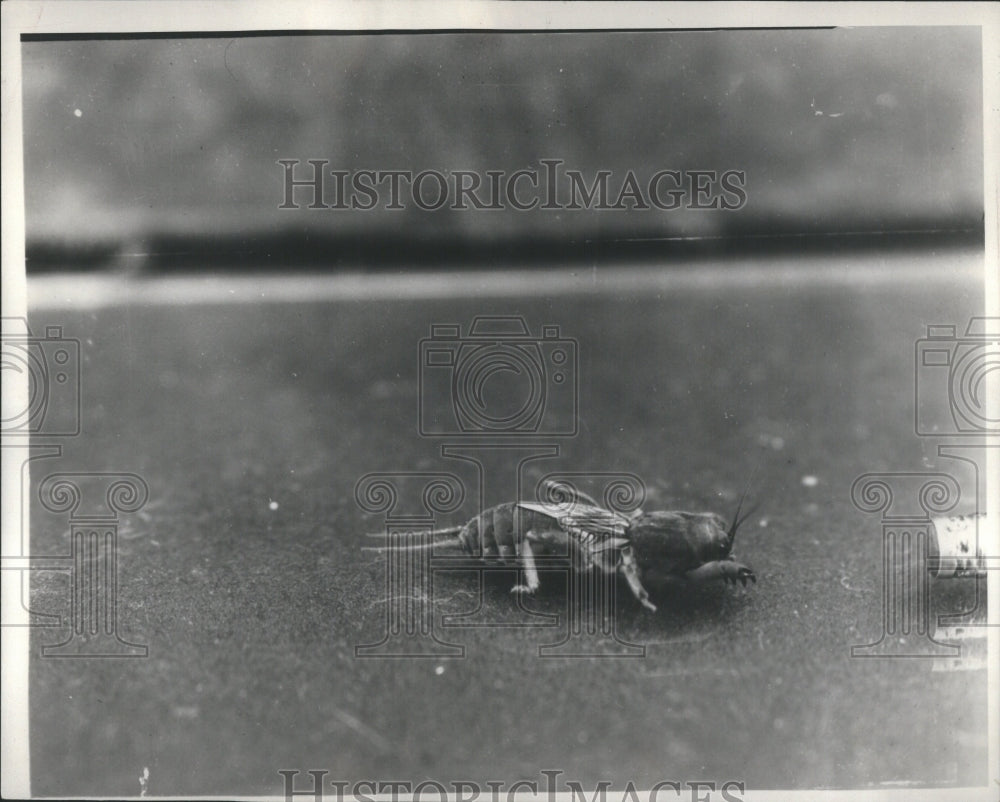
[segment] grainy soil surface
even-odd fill
[[[851,504],[855,477],[871,471],[953,470],[913,429],[914,343],[931,323],[963,322],[982,308],[981,288],[959,278],[955,282],[690,288],[674,292],[422,300],[124,306],[80,312],[37,311],[33,329],[56,323],[83,344],[83,434],[65,446],[59,471],[126,471],[142,475],[151,490],[147,506],[122,520],[118,545],[118,628],[122,638],[149,646],[146,660],[39,660],[39,646],[65,639],[66,632],[36,631],[30,693],[34,793],[137,795],[144,766],[153,795],[282,794],[281,769],[327,769],[331,779],[541,780],[541,769],[557,769],[589,788],[601,780],[647,786],[660,780],[741,780],[751,788],[859,787],[885,783],[984,784],[985,671],[932,671],[933,660],[852,660],[850,647],[877,641],[882,631],[881,524]],[[578,343],[579,433],[555,440],[560,454],[522,466],[526,488],[549,472],[632,472],[646,483],[646,508],[715,510],[728,518],[752,474],[761,507],[745,524],[736,551],[760,579],[747,590],[722,586],[657,595],[660,612],[651,616],[623,594],[615,621],[621,640],[646,646],[643,659],[539,657],[539,646],[565,638],[566,597],[557,574],[527,607],[558,616],[558,627],[444,628],[441,617],[475,610],[477,579],[471,572],[436,572],[429,606],[439,640],[465,647],[464,658],[357,659],[355,647],[383,640],[389,607],[383,558],[361,550],[384,520],[359,508],[354,491],[360,476],[377,471],[454,472],[468,486],[465,504],[438,524],[458,523],[478,511],[477,475],[469,462],[441,456],[442,439],[418,434],[418,343],[435,323],[468,323],[476,315],[523,315],[534,331],[551,323]],[[516,453],[493,450],[483,456],[486,504],[515,491]],[[525,620],[508,592],[513,577],[488,575],[479,620],[516,622]],[[33,505],[32,553],[66,553],[68,523]],[[67,575],[41,571],[34,581],[32,605],[69,616]],[[975,606],[974,581],[933,584],[933,613]],[[419,513],[419,497],[406,490],[399,503]]]

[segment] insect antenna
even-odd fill
[[[739,527],[751,516],[759,509],[760,503],[756,503],[744,514],[740,517],[740,513],[742,506],[742,498],[738,507],[732,524],[727,533],[729,537],[731,547],[734,541]]]
[[[748,511],[741,516],[742,508],[757,473],[757,468],[752,475],[740,497],[732,523],[727,533],[729,540],[730,549],[731,549],[737,532],[740,526],[752,515],[756,512],[760,505],[760,502],[754,503]]]

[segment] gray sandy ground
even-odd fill
[[[850,646],[875,641],[881,631],[881,543],[877,520],[852,506],[849,487],[865,471],[929,469],[936,453],[912,433],[913,347],[928,323],[963,321],[982,306],[977,285],[955,284],[691,290],[661,295],[312,303],[107,309],[35,314],[33,327],[56,323],[84,343],[84,435],[68,444],[57,469],[140,473],[152,490],[148,506],[122,524],[119,553],[121,634],[150,647],[147,660],[31,660],[33,788],[39,794],[138,794],[141,770],[149,768],[151,794],[281,793],[280,769],[326,769],[334,779],[538,780],[540,769],[558,769],[589,787],[600,780],[647,785],[662,779],[742,780],[750,787],[851,787],[888,782],[982,784],[985,759],[985,671],[932,672],[929,660],[851,660]],[[357,660],[354,646],[380,640],[387,613],[383,566],[360,549],[382,522],[358,509],[353,486],[365,472],[391,470],[463,470],[417,432],[417,343],[436,322],[468,322],[475,314],[522,314],[535,326],[554,324],[579,341],[581,433],[562,444],[560,457],[528,466],[529,480],[549,471],[628,471],[644,478],[648,507],[713,509],[727,516],[755,468],[762,508],[746,525],[736,550],[760,578],[749,590],[720,587],[661,596],[655,617],[624,600],[617,616],[621,638],[647,646],[645,660],[539,659],[537,646],[559,639],[551,628],[448,629],[442,638],[466,646],[465,660]],[[452,573],[435,578],[434,619],[474,608],[475,577]],[[36,579],[32,603],[38,609],[68,613],[66,578],[43,572]],[[66,524],[34,510],[33,553],[65,552]],[[484,614],[495,621],[511,616],[510,576],[487,581]],[[934,585],[935,611],[973,605],[972,582]],[[528,605],[543,612],[564,612],[562,587],[544,575],[545,590]],[[59,641],[59,633],[38,631],[32,646]],[[458,522],[476,511],[472,502],[444,523]],[[513,470],[499,459],[489,471]]]

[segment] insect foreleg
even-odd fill
[[[728,559],[708,562],[684,574],[685,578],[697,582],[721,579],[734,583],[739,581],[746,587],[748,579],[756,584],[756,576],[750,568],[734,560]]]
[[[619,567],[636,599],[645,607],[653,612],[658,608],[650,601],[648,592],[642,585],[640,580],[631,546],[626,546],[621,549]]]

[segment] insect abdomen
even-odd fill
[[[508,502],[489,508],[473,518],[464,526],[459,534],[459,539],[465,551],[470,555],[489,560],[513,560],[519,552],[521,543],[526,533],[533,528],[551,526],[553,522],[536,513],[520,509],[516,502]]]

